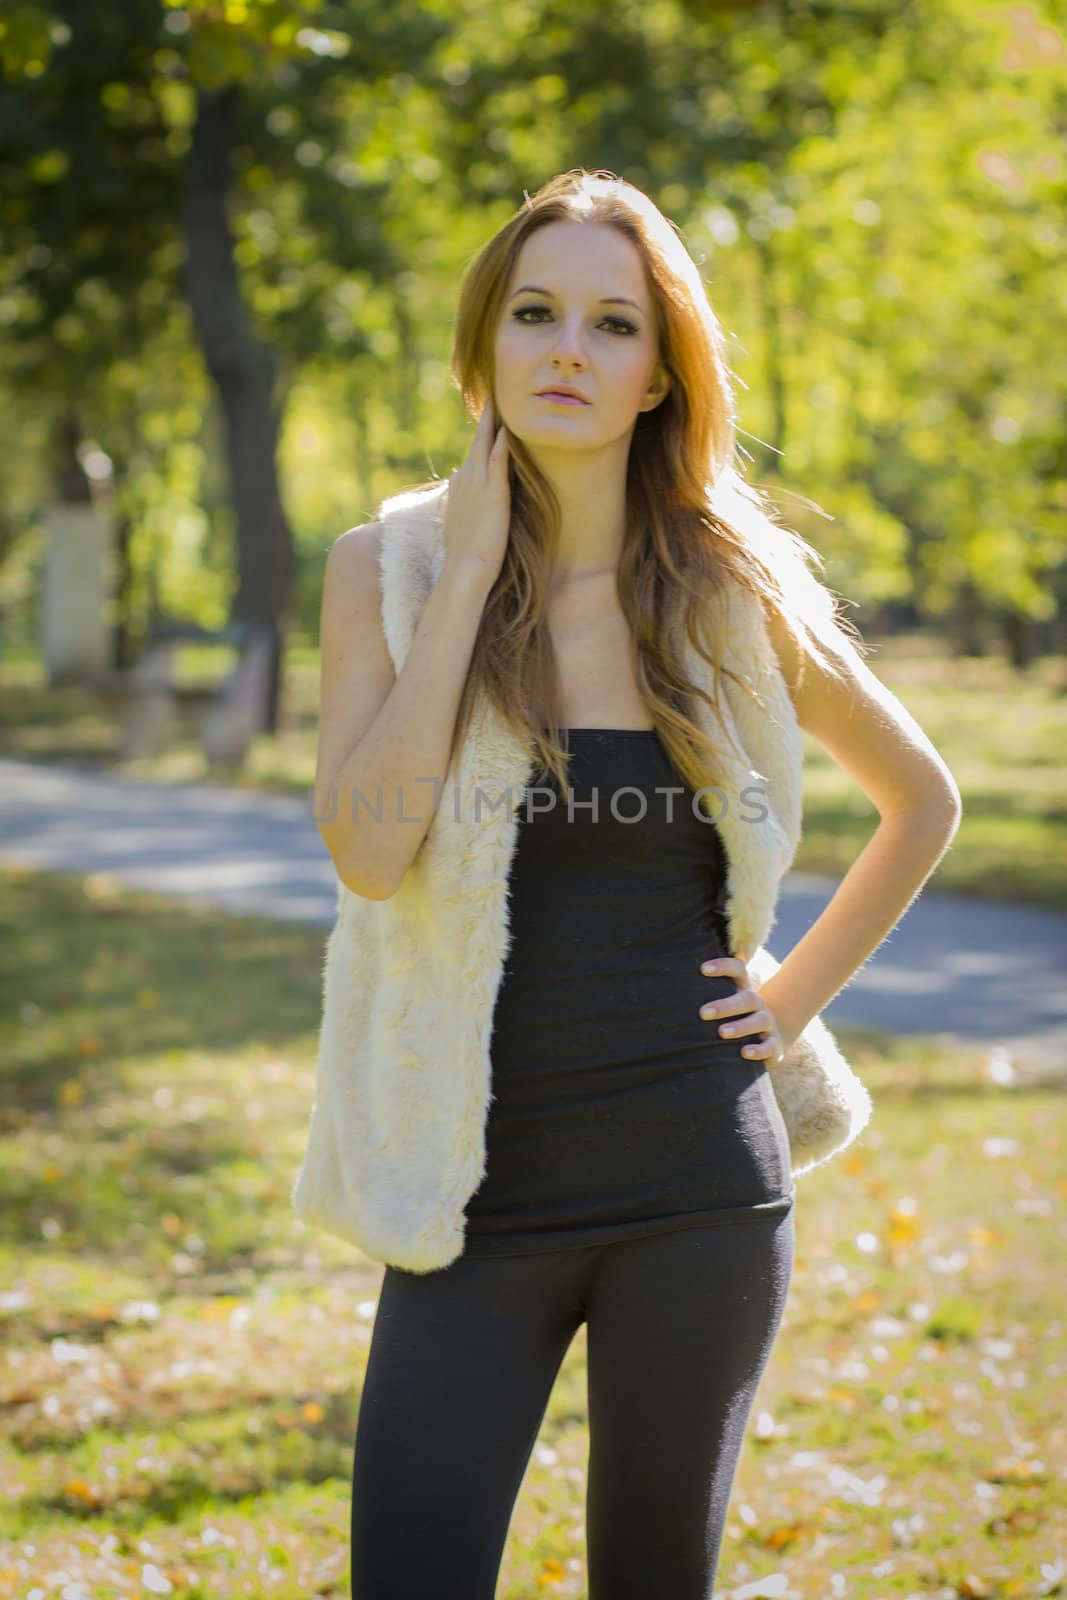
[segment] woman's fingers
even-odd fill
[[[700,1008],[700,1017],[705,1020],[718,1022],[718,1032],[723,1039],[740,1041],[741,1052],[746,1058],[778,1060],[783,1053],[783,1045],[776,1019],[759,994],[750,985],[745,961],[735,956],[721,956],[703,964],[701,970],[706,976],[732,976],[738,984],[733,993],[707,1003]]]
[[[758,993],[748,985],[748,974],[744,963],[736,958],[719,958],[712,964],[712,975],[736,976],[742,984],[734,993],[707,1003],[700,1008],[701,1019],[718,1022],[719,1035],[724,1039],[741,1041],[741,1053],[748,1058],[777,1060],[782,1053],[782,1043],[775,1018]],[[707,965],[701,970],[707,973]]]
[[[500,467],[501,462],[506,463],[508,455],[507,446],[507,430],[502,424],[498,425],[494,413],[493,403],[489,399],[483,409],[478,425],[477,440],[484,450],[487,470]]]
[[[506,427],[498,425],[493,401],[488,399],[479,417],[474,438],[464,462],[450,475],[444,518],[444,541],[447,560],[475,575],[491,587],[498,577],[507,553],[511,510]]]
[[[775,1019],[767,1008],[758,1005],[753,1009],[744,1013],[732,1012],[719,1013],[730,1019],[722,1023],[719,1030],[725,1037],[748,1035],[775,1029]]]
[[[704,963],[701,968],[702,974],[718,976],[722,975],[738,977],[746,985],[748,977],[746,963],[737,956],[719,956]]]
[[[766,1016],[770,1014],[759,994],[749,987],[735,989],[735,992],[705,1003],[701,1008],[700,1015],[706,1019],[742,1016],[761,1009]]]
[[[756,1007],[744,1014],[726,1013],[732,1020],[721,1023],[718,1032],[724,1039],[741,1041],[741,1052],[746,1058],[778,1060],[784,1050],[774,1014],[765,1006],[757,1003]],[[750,990],[741,994],[751,994]]]
[[[762,1008],[720,1025],[718,1034],[725,1039],[742,1041],[742,1053],[746,1055],[775,1053],[782,1048],[773,1014]]]
[[[749,1042],[741,1046],[741,1052],[747,1059],[764,1060],[777,1063],[784,1053],[781,1037],[776,1032],[769,1032],[760,1040]]]

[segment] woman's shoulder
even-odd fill
[[[442,509],[448,488],[448,480],[431,479],[399,491],[382,500],[378,514],[379,520],[391,524],[434,522]]]

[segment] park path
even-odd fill
[[[329,928],[335,912],[335,871],[315,826],[311,793],[304,799],[197,783],[157,784],[83,766],[0,759],[0,863],[75,874],[106,873],[125,885],[183,897],[221,910],[298,921]],[[899,1034],[938,1034],[1003,1046],[1013,1060],[1044,1072],[1062,1072],[1067,1064],[1067,914],[940,893],[930,887],[910,909],[893,933],[825,1012],[827,1022],[872,1025]],[[783,886],[770,947],[780,959],[821,912],[836,886],[833,879],[791,872]]]

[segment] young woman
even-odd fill
[[[382,523],[350,529],[329,552],[322,612],[322,714],[316,804],[340,880],[355,895],[387,901],[414,871],[430,825],[424,780],[450,768],[482,696],[526,737],[541,781],[524,797],[508,879],[511,942],[495,1001],[484,1180],[468,1200],[463,1251],[439,1271],[412,1271],[386,1261],[356,1434],[351,1519],[353,1600],[490,1600],[520,1485],[562,1360],[583,1322],[588,1340],[587,1586],[590,1600],[710,1600],[743,1432],[785,1308],[794,1260],[794,1199],[789,1142],[770,1077],[803,1030],[893,928],[948,846],[960,818],[959,791],[929,740],[865,665],[798,535],[776,525],[733,466],[735,411],[721,330],[679,233],[644,194],[612,175],[578,170],[548,182],[481,251],[466,279],[459,309],[453,372],[478,427],[468,457],[447,483],[443,560],[398,673],[382,618]],[[731,940],[730,864],[721,835],[693,798],[722,772],[681,663],[687,638],[720,663],[725,642],[700,630],[724,593],[758,595],[773,658],[797,717],[877,806],[880,825],[817,922],[758,991]],[[347,800],[354,790],[403,797],[395,811],[357,822]],[[413,974],[407,1004],[463,1008],[465,994],[424,994]]]

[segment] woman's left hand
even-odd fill
[[[702,1006],[699,1013],[702,1019],[719,1022],[719,1034],[727,1040],[741,1041],[741,1054],[747,1059],[767,1061],[768,1066],[779,1064],[785,1052],[785,1044],[777,1019],[760,993],[750,987],[746,963],[741,958],[721,956],[702,965],[701,971],[705,976],[733,977],[738,986],[734,993],[709,1002]]]

